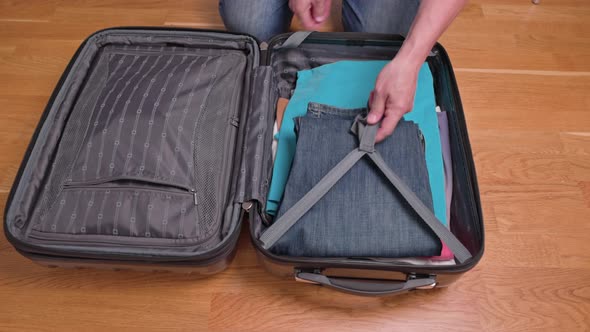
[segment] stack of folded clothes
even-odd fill
[[[372,163],[364,157],[272,247],[274,253],[292,256],[340,257],[361,257],[396,259],[412,264],[453,263],[453,255],[428,228]],[[282,116],[275,127],[278,142],[271,185],[267,203],[267,213],[279,218],[316,184],[345,155],[358,145],[358,140],[350,129],[356,115],[362,114],[376,78],[386,61],[342,61],[298,72],[297,87],[283,114],[286,100],[280,100],[278,111]],[[425,63],[420,71],[413,110],[405,116],[391,136],[375,147],[388,164],[445,226],[449,226],[449,207],[452,191],[452,176],[446,113],[437,111],[431,72]]]

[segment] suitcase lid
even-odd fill
[[[5,211],[5,232],[8,239],[20,250],[39,254],[70,255],[76,251],[70,247],[58,245],[32,245],[27,239],[31,228],[29,224],[45,208],[44,201],[47,196],[56,197],[52,192],[62,190],[58,184],[73,180],[67,177],[58,150],[71,144],[78,144],[75,140],[62,143],[62,133],[68,122],[69,112],[82,94],[87,93],[85,88],[97,60],[96,55],[110,47],[123,46],[123,53],[128,45],[137,46],[136,52],[142,48],[160,47],[162,55],[170,49],[192,48],[210,52],[214,58],[220,54],[240,59],[232,62],[215,61],[219,69],[226,65],[236,65],[237,69],[227,68],[226,72],[236,73],[235,84],[226,84],[232,100],[227,101],[217,96],[206,101],[213,112],[224,105],[229,105],[234,115],[221,120],[214,126],[234,127],[234,131],[218,139],[215,146],[222,149],[228,175],[224,176],[209,189],[219,194],[227,205],[215,212],[217,217],[223,221],[224,234],[239,232],[239,221],[242,215],[240,202],[236,201],[237,180],[240,167],[245,121],[248,111],[252,77],[260,66],[260,52],[258,41],[250,36],[225,32],[176,28],[124,27],[101,30],[88,37],[77,50],[58,83],[47,105],[28,148],[9,195]],[[184,260],[194,258],[195,254],[187,250],[175,256],[168,255],[164,260]],[[221,247],[234,247],[236,236],[224,236]],[[97,248],[95,253],[78,251],[81,257],[102,257]],[[170,184],[193,191],[196,186],[180,183]],[[207,259],[220,254],[218,247],[209,255]],[[135,253],[127,252],[120,255],[128,259]],[[149,254],[149,260],[160,260],[153,254]],[[195,167],[195,174],[204,177],[203,173]],[[209,156],[204,156],[206,162],[210,162]],[[204,128],[210,132],[217,128]],[[113,257],[118,257],[118,253],[111,253]],[[195,206],[198,197],[195,193]],[[207,164],[208,170],[213,165]]]

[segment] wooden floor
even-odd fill
[[[245,232],[241,237],[238,256],[228,270],[209,279],[197,280],[190,276],[176,274],[52,269],[39,267],[17,254],[4,238],[0,237],[0,331],[32,330],[137,330],[166,329],[227,331],[302,330],[412,330],[527,331],[531,330],[590,331],[590,3],[586,0],[543,0],[540,6],[532,6],[528,0],[472,1],[441,40],[453,60],[465,109],[479,178],[486,229],[486,252],[480,264],[448,289],[418,292],[394,298],[357,298],[314,286],[277,279],[259,267]],[[82,38],[101,28],[124,25],[174,25],[201,28],[223,28],[214,0],[0,0],[0,209],[4,204],[32,132],[58,79]],[[340,29],[335,20],[325,30]]]

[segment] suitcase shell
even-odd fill
[[[353,259],[280,257],[262,248],[258,238],[267,225],[263,211],[272,172],[271,150],[274,106],[278,97],[289,97],[294,87],[297,71],[344,59],[391,59],[403,42],[403,37],[379,34],[351,33],[313,33],[309,36],[298,33],[275,36],[268,44],[260,43],[250,36],[225,32],[175,28],[130,27],[101,30],[92,35],[80,46],[58,83],[40,120],[16,177],[6,205],[4,227],[6,236],[20,253],[38,263],[49,266],[178,271],[204,276],[220,272],[228,266],[234,256],[241,226],[248,219],[251,241],[256,249],[260,264],[273,274],[301,281],[322,285],[357,295],[390,295],[412,290],[447,286],[477,264],[484,252],[484,229],[477,180],[462,107],[457,85],[448,55],[440,44],[436,44],[427,60],[433,74],[437,103],[448,113],[454,180],[451,210],[451,230],[474,256],[465,263],[448,266],[421,266],[389,262]],[[235,47],[245,55],[246,61],[239,111],[239,126],[234,138],[232,163],[225,211],[220,213],[228,231],[215,246],[193,255],[176,256],[168,251],[158,255],[156,249],[152,250],[155,254],[117,253],[118,248],[83,250],[71,245],[64,247],[34,243],[18,232],[31,229],[31,221],[19,217],[18,208],[29,205],[34,211],[42,183],[32,187],[30,183],[31,171],[36,165],[40,147],[51,129],[46,121],[55,111],[55,102],[66,89],[63,85],[76,74],[84,54],[96,40],[107,41],[114,36],[132,37],[112,40],[133,46],[132,36],[137,36],[137,44],[164,43],[166,47],[185,47],[191,38],[200,43],[198,47],[213,50]]]

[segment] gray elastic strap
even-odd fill
[[[264,232],[260,238],[262,243],[262,247],[268,250],[310,209],[337,183],[339,179],[349,171],[366,153],[357,149],[355,149],[347,155],[329,172],[306,194],[282,216],[277,220]]]
[[[277,48],[296,48],[314,31],[297,31],[299,32],[295,32],[288,37],[282,45]]]
[[[389,167],[379,154],[376,152],[368,154],[368,155],[409,204],[431,229],[448,247],[454,254],[456,259],[461,263],[462,263],[472,257],[470,253],[467,249],[434,215],[422,202]]]
[[[375,148],[374,148],[376,136],[379,126],[377,125],[370,125],[366,124],[364,115],[358,114],[351,128],[351,132],[358,136],[359,140],[359,149],[366,152],[371,153],[375,151]]]
[[[413,192],[389,167],[379,154],[373,148],[377,125],[364,125],[362,118],[358,118],[351,130],[359,136],[363,150],[359,147],[351,152],[329,172],[302,198],[282,216],[271,225],[261,236],[262,247],[268,250],[312,207],[333,187],[338,180],[352,168],[357,161],[367,154],[384,174],[392,184],[429,227],[449,248],[454,254],[456,258],[461,264],[472,257],[467,249],[434,215]]]

